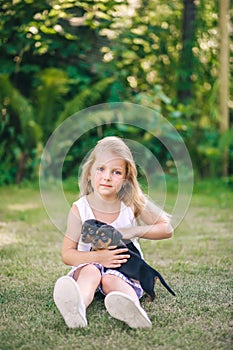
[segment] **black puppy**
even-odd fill
[[[139,281],[143,289],[148,295],[150,300],[154,300],[155,296],[154,287],[156,279],[159,279],[163,286],[174,296],[176,296],[174,292],[168,285],[160,273],[149,265],[142,259],[139,251],[131,241],[127,240],[122,240],[122,234],[117,230],[113,227],[104,223],[94,219],[90,219],[85,221],[82,227],[82,241],[86,243],[91,243],[93,250],[102,249],[106,248],[110,246],[117,246],[117,248],[121,248],[128,247],[128,253],[131,257],[126,262],[116,269],[130,278],[134,279]]]

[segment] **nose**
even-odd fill
[[[111,174],[110,170],[106,169],[105,170],[103,176],[104,180],[107,181],[111,180]]]

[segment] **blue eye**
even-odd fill
[[[121,175],[122,174],[119,170],[115,170],[113,173],[116,175]]]
[[[103,167],[98,167],[97,170],[98,171],[102,172],[104,169]]]

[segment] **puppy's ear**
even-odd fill
[[[112,233],[113,233],[112,238],[112,244],[114,245],[118,245],[120,242],[122,238],[122,234],[117,230],[114,229]]]

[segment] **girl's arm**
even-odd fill
[[[124,228],[120,229],[121,233],[123,234],[123,238],[128,239],[139,237],[147,239],[155,240],[159,240],[166,239],[172,237],[174,232],[168,216],[166,213],[151,202],[148,202],[146,206],[143,210],[139,218],[141,224],[135,227],[128,228]]]
[[[113,249],[117,247],[111,247],[108,249],[104,249],[96,251],[78,251],[77,249],[79,238],[80,240],[82,225],[81,220],[77,209],[71,208],[68,217],[66,234],[65,235],[62,246],[62,258],[63,262],[67,265],[74,266],[84,263],[91,263],[96,262],[101,264],[106,267],[117,268],[115,267],[120,267],[122,263],[125,263],[130,256],[127,253],[128,249],[124,248],[118,249]]]

